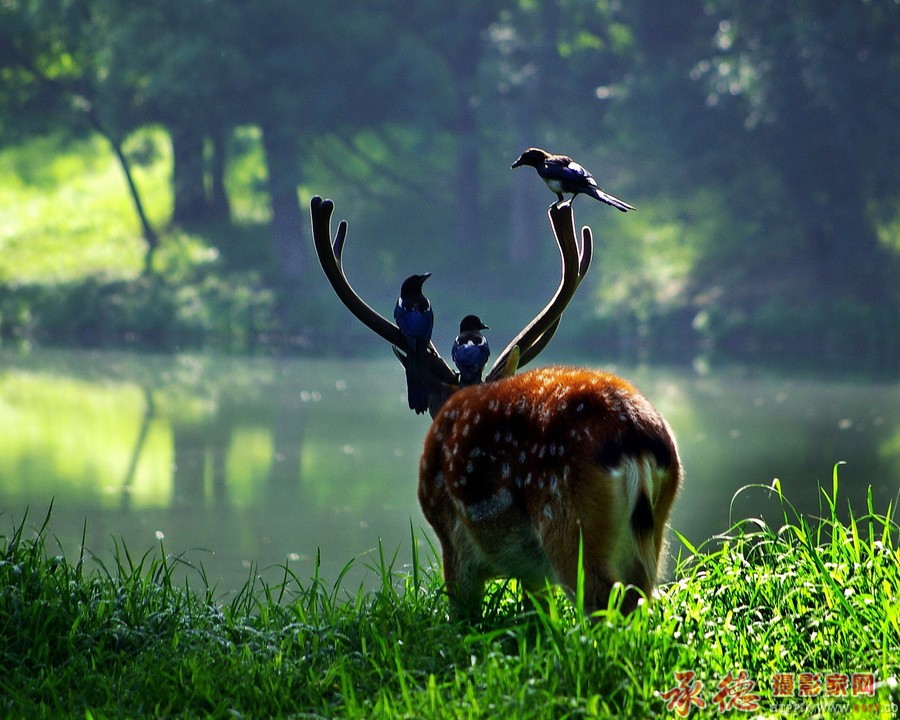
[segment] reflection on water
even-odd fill
[[[160,533],[166,550],[202,567],[222,593],[241,587],[253,571],[275,581],[285,563],[303,581],[313,574],[317,549],[321,548],[323,578],[334,580],[348,560],[373,550],[381,539],[389,556],[399,549],[398,565],[410,558],[410,524],[417,531],[426,526],[415,501],[417,462],[427,423],[405,409],[402,371],[391,361],[228,359],[203,356],[151,357],[128,354],[42,351],[26,356],[0,353],[0,533],[7,534],[28,508],[30,524],[39,526],[53,499],[50,529],[70,558],[76,556],[86,526],[86,546],[107,562],[114,540],[122,539],[133,556],[157,547]],[[673,511],[672,525],[695,544],[728,527],[730,502],[739,486],[780,478],[789,498],[806,511],[815,512],[819,504],[817,482],[830,488],[833,463],[847,461],[840,471],[842,495],[864,510],[867,485],[872,484],[877,507],[883,511],[900,487],[900,387],[728,377],[699,378],[667,371],[619,369],[662,410],[677,434],[687,472],[686,485]],[[740,495],[733,505],[735,519],[763,512],[775,523],[781,516],[761,492]]]

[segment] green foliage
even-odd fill
[[[311,715],[333,717],[646,717],[667,715],[665,693],[678,685],[675,672],[692,671],[706,709],[692,708],[691,717],[719,717],[715,696],[718,683],[744,670],[755,685],[759,711],[776,718],[849,707],[849,717],[871,716],[873,705],[887,715],[900,699],[897,678],[900,649],[900,538],[891,508],[882,516],[870,504],[865,515],[837,520],[837,467],[833,490],[822,493],[823,517],[815,523],[794,513],[778,486],[743,490],[770,492],[783,509],[784,523],[777,528],[749,518],[700,550],[688,545],[675,570],[675,580],[628,618],[621,617],[613,597],[610,609],[589,620],[556,592],[545,607],[522,597],[511,583],[490,586],[485,619],[478,628],[449,622],[439,579],[419,556],[415,534],[413,567],[401,572],[382,550],[371,570],[382,580],[376,589],[353,591],[341,586],[347,567],[332,585],[317,574],[304,582],[285,569],[282,582],[271,586],[252,579],[233,597],[216,598],[200,567],[195,569],[200,591],[175,586],[172,571],[185,561],[166,554],[162,537],[158,552],[136,558],[117,545],[114,564],[94,574],[85,571],[83,555],[74,561],[48,553],[46,532],[28,533],[23,520],[0,547],[0,684],[7,714],[34,717],[136,716],[207,717]],[[807,673],[871,673],[876,683],[875,697],[773,697],[774,675]]]
[[[272,329],[273,294],[261,286],[256,274],[232,275],[225,279],[213,274],[172,285],[151,277],[128,281],[106,281],[91,277],[82,280],[48,286],[30,285],[12,289],[0,286],[0,339],[22,342],[38,341],[95,347],[128,346],[156,350],[172,350],[190,347],[208,347],[231,351],[252,351]]]
[[[0,232],[0,281],[7,285],[34,282],[56,282],[101,272],[121,276],[134,275],[139,271],[142,251],[138,231],[120,173],[102,140],[94,138],[67,147],[64,152],[59,149],[59,138],[48,138],[34,143],[4,150],[0,158],[0,211],[4,219]]]
[[[239,256],[253,241],[227,229],[219,237],[235,238],[235,243],[221,242],[237,272],[229,272],[220,261],[220,252],[199,236],[172,229],[164,236],[155,260],[155,275],[140,277],[143,249],[121,174],[105,142],[97,138],[66,144],[58,137],[50,137],[0,152],[0,211],[8,220],[0,231],[0,340],[29,341],[95,346],[128,345],[156,350],[206,346],[232,350],[250,350],[273,329],[274,293],[263,285],[261,272],[249,269]],[[168,139],[156,128],[131,135],[124,147],[136,164],[135,173],[145,192],[149,211],[158,223],[172,212],[167,179],[172,167]],[[246,180],[238,174],[236,184]]]
[[[826,366],[851,365],[858,353],[852,318],[862,319],[876,365],[897,352],[876,316],[896,317],[899,304],[898,223],[896,48],[897,3],[855,0],[840,4],[692,0],[666,9],[653,2],[466,2],[456,8],[431,0],[409,7],[394,0],[348,8],[329,0],[310,8],[274,3],[111,3],[106,0],[31,0],[0,5],[0,141],[9,146],[51,131],[55,139],[5,151],[0,160],[0,283],[71,281],[91,275],[131,278],[141,271],[143,246],[173,220],[217,250],[227,268],[250,269],[278,293],[281,329],[299,331],[313,311],[289,318],[299,274],[316,272],[307,241],[305,204],[314,193],[334,197],[368,245],[360,281],[381,291],[421,265],[453,279],[458,295],[519,303],[533,293],[529,283],[515,299],[494,277],[543,277],[554,249],[531,238],[539,195],[512,179],[507,164],[527,144],[541,144],[584,160],[603,185],[640,206],[625,219],[591,214],[590,221],[602,234],[607,272],[591,276],[597,313],[584,325],[649,351],[680,346],[685,355],[712,348],[726,357],[763,359],[767,343],[781,344],[794,314],[775,317],[780,308],[812,308],[798,335],[814,335],[818,316]],[[117,147],[122,139],[151,222],[140,228],[120,173],[105,147],[84,135],[96,131]],[[232,238],[271,223],[255,252]],[[644,340],[649,331],[664,333],[655,345]],[[58,139],[82,138],[72,151]],[[462,272],[460,258],[482,273]]]

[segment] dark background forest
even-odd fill
[[[576,202],[577,221],[593,227],[598,247],[595,266],[559,334],[584,352],[679,363],[701,355],[781,366],[897,373],[900,339],[900,4],[894,0],[686,0],[674,4],[643,0],[511,0],[314,2],[279,0],[5,0],[0,3],[0,147],[19,147],[49,135],[57,148],[98,136],[121,166],[144,246],[143,271],[130,277],[88,276],[64,283],[4,281],[0,293],[0,337],[102,345],[123,342],[159,349],[197,345],[310,352],[349,352],[379,345],[354,324],[323,281],[312,250],[307,209],[311,195],[330,196],[349,225],[348,273],[365,298],[388,314],[403,276],[431,270],[430,290],[446,336],[464,312],[479,312],[493,328],[517,329],[551,295],[559,274],[544,210],[554,198],[531,170],[510,171],[510,163],[529,145],[569,154],[591,169],[602,187],[640,209],[625,216],[582,196]],[[135,171],[160,152],[157,142],[132,142],[146,128],[157,128],[171,154],[171,213],[161,222],[149,217]],[[216,262],[173,272],[158,254],[187,233],[216,250]],[[204,322],[184,322],[186,286],[197,289],[191,301],[205,306]],[[236,168],[256,161],[261,169],[250,185],[235,181]],[[262,213],[241,212],[247,193],[264,197]]]

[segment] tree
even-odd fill
[[[580,156],[585,151],[595,152],[601,147],[608,153],[615,151],[617,131],[608,109],[626,85],[632,64],[628,57],[633,50],[632,34],[620,17],[621,12],[615,5],[562,0],[540,3],[516,3],[513,9],[503,13],[491,31],[495,55],[494,82],[506,106],[507,137],[513,144],[512,152],[517,154],[528,146],[545,144],[550,150]],[[531,261],[535,255],[530,229],[533,222],[531,210],[545,204],[547,191],[525,174],[514,175],[507,258],[516,263]]]
[[[120,165],[140,223],[146,247],[144,267],[145,274],[151,272],[153,255],[160,242],[148,218],[122,142],[134,126],[124,109],[128,104],[122,100],[131,90],[120,83],[120,76],[111,72],[108,53],[104,52],[111,32],[108,8],[102,0],[18,0],[0,5],[0,44],[4,49],[0,54],[0,78],[4,103],[10,109],[14,108],[28,119],[45,116],[35,127],[39,132],[71,125],[76,132],[87,129],[97,132],[108,141]],[[52,119],[45,117],[49,108],[58,112]],[[25,129],[20,125],[14,129],[21,134]]]
[[[872,366],[888,366],[900,347],[894,330],[898,309],[898,256],[878,240],[876,225],[896,216],[900,180],[895,165],[900,137],[897,125],[900,5],[860,0],[844,3],[690,1],[671,7],[641,0],[624,6],[623,16],[635,35],[634,65],[625,100],[614,107],[629,131],[625,139],[657,195],[678,201],[680,220],[686,227],[708,225],[706,241],[698,241],[688,294],[696,310],[702,311],[704,333],[719,347],[750,357],[807,354],[818,363],[841,356],[866,357]]]
[[[868,2],[823,3],[807,0],[788,3],[772,1],[745,3],[725,1],[715,4],[720,16],[714,53],[706,67],[716,99],[727,95],[740,97],[746,131],[784,188],[783,208],[801,227],[795,250],[814,270],[812,281],[820,297],[836,293],[865,302],[880,303],[896,296],[896,262],[879,243],[874,223],[882,210],[894,211],[900,188],[895,159],[900,155],[900,49],[900,4]]]
[[[122,0],[112,5],[111,32],[104,52],[110,57],[111,70],[127,85],[138,89],[127,100],[138,122],[162,124],[169,132],[173,153],[173,222],[189,226],[211,221],[228,221],[230,213],[224,186],[225,158],[227,140],[233,127],[241,121],[241,108],[235,100],[245,61],[234,41],[237,33],[238,18],[234,3],[182,2],[166,0],[149,4],[132,0]]]

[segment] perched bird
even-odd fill
[[[460,334],[455,338],[452,348],[451,356],[460,373],[460,386],[479,384],[482,380],[482,373],[490,354],[489,344],[480,331],[490,329],[484,325],[478,316],[472,315],[466,315],[460,323]]]
[[[579,164],[575,162],[568,156],[551,154],[539,148],[528,148],[510,167],[515,168],[527,165],[535,168],[538,174],[557,196],[560,204],[564,201],[563,193],[572,193],[572,199],[579,194],[585,194],[625,212],[636,208],[603,191],[597,184],[593,176]]]
[[[427,354],[433,328],[434,320],[431,304],[422,291],[423,284],[430,277],[431,273],[409,276],[401,286],[400,295],[394,310],[394,318],[407,343],[407,355],[405,364],[409,407],[419,414],[428,410],[430,375]]]

